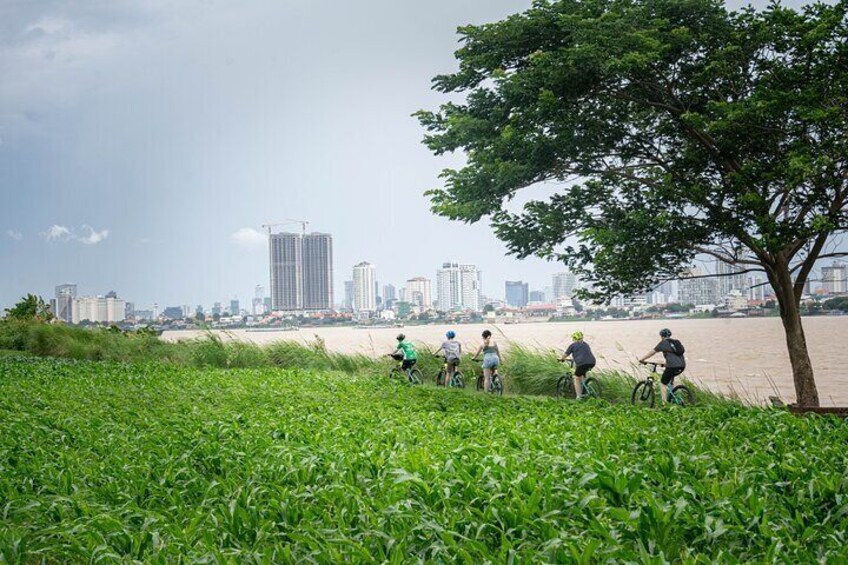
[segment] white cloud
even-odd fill
[[[54,224],[47,229],[46,231],[41,233],[42,237],[49,242],[56,241],[67,241],[73,238],[73,235],[70,229],[65,226]]]
[[[10,238],[16,241],[22,241],[23,239],[23,234],[20,232],[15,231],[10,229],[6,232],[9,238]]]
[[[257,249],[264,248],[267,243],[267,236],[258,230],[251,228],[242,228],[231,234],[231,239],[240,247],[247,249]]]
[[[104,229],[100,231],[94,230],[91,226],[83,225],[83,230],[87,230],[89,233],[85,236],[79,236],[75,238],[82,243],[88,245],[94,245],[100,243],[108,237],[109,233],[109,229]]]
[[[108,237],[109,233],[109,229],[104,229],[99,231],[86,224],[82,225],[82,232],[88,232],[84,235],[77,234],[74,230],[62,225],[54,224],[45,231],[40,234],[46,241],[51,242],[57,241],[61,242],[76,241],[86,245],[94,245],[100,243]]]

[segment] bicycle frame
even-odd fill
[[[683,402],[673,393],[674,383],[673,379],[670,383],[663,385],[661,381],[662,375],[657,371],[657,367],[662,365],[658,363],[646,363],[651,368],[651,372],[647,378],[647,379],[653,389],[656,382],[660,383],[660,390],[662,395],[662,387],[665,387],[665,394],[667,402],[674,402],[677,404],[683,404]]]

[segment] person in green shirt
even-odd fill
[[[402,369],[406,371],[407,375],[411,376],[411,370],[417,362],[417,352],[413,344],[406,340],[406,336],[403,334],[399,334],[396,339],[398,343],[396,349],[390,356],[398,359],[402,359]]]

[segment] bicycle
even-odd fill
[[[651,372],[645,380],[636,384],[631,395],[631,404],[647,406],[652,408],[655,404],[655,393],[654,395],[655,381],[661,380],[661,375],[657,371],[657,366],[665,366],[661,363],[643,363],[651,367]],[[669,403],[683,407],[691,406],[695,404],[695,399],[694,394],[690,388],[684,384],[673,386],[673,381],[666,386],[666,398]]]
[[[487,392],[500,396],[503,396],[503,383],[496,367],[493,371],[491,379],[491,387]],[[476,380],[476,391],[484,391],[484,375],[481,373]]]
[[[455,366],[454,371],[447,383],[445,382],[448,372],[448,362],[445,360],[443,367],[436,377],[436,386],[448,386],[454,388],[465,388],[464,378],[461,372],[459,371],[458,366]]]
[[[563,362],[568,364],[569,370],[563,375],[558,378],[556,385],[556,399],[562,398],[577,399],[575,391],[574,380],[574,361],[570,359]],[[584,377],[581,381],[582,390],[581,393],[581,398],[601,398],[601,386],[599,381],[593,377]]]
[[[399,362],[389,373],[389,378],[395,380],[402,382],[404,381],[404,375],[405,375],[407,383],[413,385],[421,385],[424,381],[423,375],[417,367],[413,367],[407,370],[403,369],[403,362],[404,360],[402,356],[389,354],[388,356]]]

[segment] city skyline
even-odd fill
[[[237,295],[246,301],[257,284],[268,285],[264,223],[286,217],[310,218],[313,228],[336,236],[334,286],[340,290],[359,257],[368,257],[380,266],[381,280],[401,282],[440,263],[446,253],[483,271],[489,295],[517,276],[541,290],[559,266],[536,258],[520,261],[508,256],[485,222],[466,226],[432,216],[425,191],[439,186],[440,169],[461,162],[459,156],[436,159],[420,144],[424,132],[410,113],[437,105],[443,98],[430,90],[432,77],[455,69],[456,26],[494,21],[529,7],[529,0],[434,0],[414,19],[399,3],[379,0],[337,4],[331,10],[321,3],[244,2],[237,7],[192,0],[173,4],[132,1],[81,8],[66,2],[7,3],[0,7],[0,53],[5,79],[0,92],[0,186],[5,204],[0,211],[0,309],[10,307],[29,291],[50,298],[57,283],[70,280],[86,288],[118,288],[139,305],[211,303]],[[411,245],[415,250],[410,259],[399,259]],[[541,185],[539,192],[557,190],[555,185]]]

